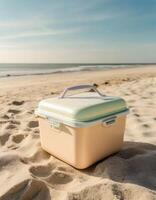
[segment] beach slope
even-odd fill
[[[123,69],[116,69],[104,71],[76,72],[46,75],[15,77],[1,78],[0,81],[0,181],[0,200],[75,200],[89,200],[93,199],[98,200],[152,200],[156,199],[156,66],[150,67]],[[66,86],[70,86],[76,84],[83,84],[86,83],[95,83],[99,85],[98,89],[105,94],[121,96],[126,100],[130,110],[127,121],[123,149],[119,152],[103,160],[84,170],[77,170],[52,156],[42,150],[40,143],[39,129],[37,119],[35,118],[34,111],[40,100],[58,95]]]

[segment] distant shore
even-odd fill
[[[35,75],[17,76],[12,76],[0,78],[0,87],[1,89],[11,87],[17,87],[17,88],[22,86],[25,87],[34,85],[38,87],[38,86],[41,87],[45,84],[50,84],[57,87],[62,88],[70,85],[82,83],[96,83],[100,85],[104,85],[121,84],[122,82],[126,82],[136,80],[143,79],[149,77],[155,77],[156,75],[156,65],[152,66],[136,67],[113,68],[107,70],[103,70],[99,71],[100,70],[88,71],[78,71],[62,73],[42,74]]]
[[[141,68],[152,67],[156,67],[156,64],[0,64],[0,78],[9,77],[25,76],[38,75],[58,74],[62,73],[77,72],[86,71],[84,72],[95,71],[93,72],[100,71],[105,71],[115,69],[135,68]]]

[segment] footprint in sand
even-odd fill
[[[10,124],[6,126],[6,129],[16,129],[17,127],[17,126],[13,124]]]
[[[149,99],[149,96],[142,96],[142,99]]]
[[[16,129],[19,124],[20,126],[20,121],[14,120],[10,120],[8,121],[9,123],[6,127],[6,129]]]
[[[3,120],[1,121],[0,119],[0,124],[5,124],[9,122],[7,120]]]
[[[53,185],[64,184],[71,183],[69,182],[73,181],[73,179],[71,175],[67,173],[60,171],[55,170],[51,172],[53,173],[48,177],[47,177],[46,181],[51,184]]]
[[[33,114],[34,112],[34,110],[31,110],[26,113],[30,114]]]
[[[24,101],[14,101],[13,100],[12,105],[19,106],[24,104],[26,102]]]
[[[20,125],[20,121],[10,120],[2,120],[1,122],[0,120],[0,124],[5,124],[9,122],[9,124]]]
[[[29,170],[31,174],[37,177],[47,177],[51,174],[52,168],[53,170],[54,168],[56,167],[49,164],[47,165],[42,165],[32,166]]]
[[[39,130],[38,129],[34,129],[34,131],[32,131],[36,134],[39,134]]]
[[[32,154],[29,156],[25,157],[25,159],[29,162],[34,163],[38,163],[42,161],[48,160],[51,156],[50,154],[43,150],[41,149],[43,148],[38,148],[37,151],[36,151]]]
[[[18,114],[22,111],[14,109],[10,109],[9,108],[8,113],[17,114]]]
[[[11,124],[20,125],[21,124],[20,121],[12,120],[10,122]]]
[[[28,123],[28,127],[31,128],[35,128],[39,126],[38,121],[31,121]]]
[[[52,95],[56,94],[56,92],[50,92],[51,96]]]
[[[26,200],[40,200],[42,199],[49,200],[51,199],[49,190],[45,183],[41,181],[32,179],[28,179],[18,183],[15,183],[13,187],[10,188],[1,198],[1,200],[13,200],[17,199]]]
[[[19,147],[17,145],[12,143],[9,143],[6,145],[8,149],[13,150],[17,149]]]
[[[9,116],[5,114],[5,115],[2,116],[2,118],[7,120],[8,118],[9,120]]]
[[[42,165],[32,166],[29,170],[33,177],[34,176],[40,178],[49,183],[49,184],[56,185],[66,184],[72,181],[73,180],[72,176],[68,173],[64,171],[59,171],[54,163],[53,165],[50,164],[46,164],[48,165]]]
[[[19,143],[25,138],[23,134],[16,134],[18,135],[14,135],[12,138],[12,141],[16,143]]]
[[[137,113],[134,113],[135,118],[136,117],[140,117],[141,116]]]
[[[150,128],[150,125],[148,124],[142,124],[142,127],[145,128]]]
[[[0,136],[0,142],[2,146],[5,145],[5,144],[8,140],[10,136],[10,133],[4,133],[4,134]]]

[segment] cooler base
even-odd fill
[[[121,116],[117,118],[115,123],[110,125],[106,126],[101,123],[88,127],[82,128],[76,128],[61,124],[59,128],[53,128],[50,124],[47,119],[39,117],[39,126],[40,130],[41,144],[42,148],[52,155],[73,166],[79,169],[83,169],[88,167],[98,161],[118,151],[122,148],[125,125],[126,116]]]

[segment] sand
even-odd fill
[[[101,200],[152,200],[156,199],[156,66],[136,69],[120,69],[96,72],[76,72],[60,74],[4,78],[0,79],[0,200]],[[40,144],[40,140],[38,124],[37,120],[34,115],[34,110],[37,106],[38,102],[42,99],[57,95],[62,91],[65,86],[82,83],[94,83],[99,84],[99,90],[105,94],[121,96],[126,100],[130,110],[127,121],[123,148],[120,152],[109,157],[84,170],[77,170],[43,151]]]

